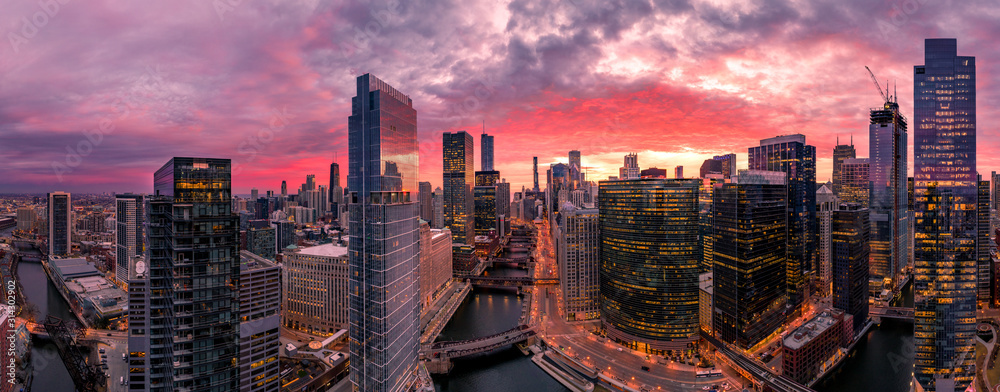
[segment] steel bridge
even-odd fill
[[[876,307],[871,307],[869,311],[869,315],[876,323],[880,323],[882,319],[891,319],[914,322],[914,309],[909,307],[890,307],[878,306]]]
[[[48,316],[43,324],[51,339],[56,345],[61,358],[74,382],[77,392],[107,392],[107,383],[105,373],[98,365],[87,364],[87,355],[81,350],[81,346],[74,337],[75,333],[66,326],[62,319],[52,316]]]
[[[488,336],[470,340],[437,342],[426,345],[421,349],[421,353],[425,358],[446,359],[454,359],[487,353],[500,348],[524,341],[537,334],[534,328],[523,324],[509,330]]]

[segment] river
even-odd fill
[[[913,345],[913,323],[890,320],[886,320],[879,326],[873,326],[865,337],[858,343],[848,359],[835,371],[814,387],[819,392],[857,391],[862,392],[904,392],[909,390],[912,378],[914,356]],[[912,282],[902,292],[902,306],[913,306]]]
[[[437,391],[458,392],[545,391],[569,391],[533,363],[515,347],[501,352],[477,358],[456,360],[450,374],[433,376]],[[439,337],[439,341],[471,339],[501,332],[516,327],[521,311],[521,298],[512,290],[475,289],[465,303],[460,306]],[[524,270],[501,268],[487,272],[492,275],[511,276],[527,276]]]
[[[23,262],[19,264],[17,274],[22,286],[26,301],[35,305],[38,310],[37,320],[42,321],[48,314],[67,320],[75,320],[65,301],[46,275],[41,264],[37,262]],[[32,391],[74,391],[74,385],[71,377],[60,357],[54,344],[47,340],[33,339],[33,345],[31,362],[33,367],[33,383],[31,387]]]

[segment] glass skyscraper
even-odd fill
[[[350,321],[350,378],[355,391],[376,392],[394,392],[406,390],[413,381],[417,364],[419,328],[417,270],[419,262],[419,204],[412,195],[417,191],[418,156],[416,111],[410,98],[368,73],[357,78],[357,95],[352,98],[352,113],[349,119],[349,163],[348,172],[349,246],[348,250]]]
[[[788,305],[796,310],[805,299],[807,286],[805,278],[805,272],[815,270],[814,262],[816,254],[816,201],[815,197],[816,167],[816,148],[806,144],[805,135],[795,134],[760,140],[760,146],[749,148],[749,170],[779,171],[786,173],[788,221],[787,276]]]
[[[915,241],[914,250],[915,356],[914,375],[924,391],[964,391],[974,379],[976,308],[976,258],[978,222],[977,210],[976,123],[976,73],[974,57],[957,55],[956,39],[926,39],[925,44],[925,64],[914,66],[914,193]]]
[[[787,295],[786,288],[786,273],[787,203],[786,176],[783,172],[746,170],[738,173],[733,182],[722,185],[714,191],[714,224],[713,275],[714,281],[712,327],[719,339],[746,349],[752,348],[777,331],[785,319]]]
[[[831,213],[831,247],[832,305],[853,316],[853,330],[855,334],[859,333],[868,320],[869,310],[869,271],[870,211],[858,203],[844,203]]]
[[[481,171],[490,171],[494,170],[494,137],[486,134],[485,131],[481,136],[481,147],[482,151],[481,164]]]
[[[659,353],[665,350],[681,349],[698,338],[699,324],[699,271],[700,262],[699,243],[699,180],[637,179],[617,181],[601,181],[599,186],[600,278],[600,316],[608,337],[634,349],[650,353]]]
[[[48,239],[49,243],[48,251],[50,256],[64,255],[69,254],[72,250],[72,228],[73,224],[71,194],[63,192],[54,192],[47,195],[48,203]]]
[[[838,140],[838,145],[834,147],[833,156],[833,168],[832,173],[833,193],[840,198],[841,192],[841,176],[842,164],[844,160],[849,159],[856,158],[856,151],[853,144],[847,145],[840,145]]]
[[[870,110],[869,143],[869,180],[871,185],[869,205],[871,216],[871,256],[873,277],[881,279],[889,278],[891,287],[896,288],[901,270],[908,262],[909,236],[909,222],[907,180],[908,137],[906,120],[899,111],[899,105],[895,102],[885,102],[883,107]]]
[[[474,202],[473,198],[474,176],[474,150],[473,137],[465,131],[443,134],[443,174],[444,196],[444,226],[451,230],[454,243],[463,244],[474,244]]]

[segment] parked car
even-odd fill
[[[643,366],[640,368],[644,371],[649,372],[650,370],[651,369],[647,366]]]

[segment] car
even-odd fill
[[[121,377],[120,378],[120,385],[125,385],[125,381],[123,376]]]
[[[649,372],[650,370],[651,369],[647,366],[643,366],[640,368],[644,371]]]
[[[99,353],[103,354],[105,353],[105,349],[103,347],[99,349]]]
[[[113,335],[111,333],[107,333],[107,336],[110,337]]]
[[[623,350],[623,348],[620,347],[616,349],[619,350],[617,351],[622,352]]]
[[[122,357],[123,361],[127,361],[127,355],[126,353],[122,353]]]

